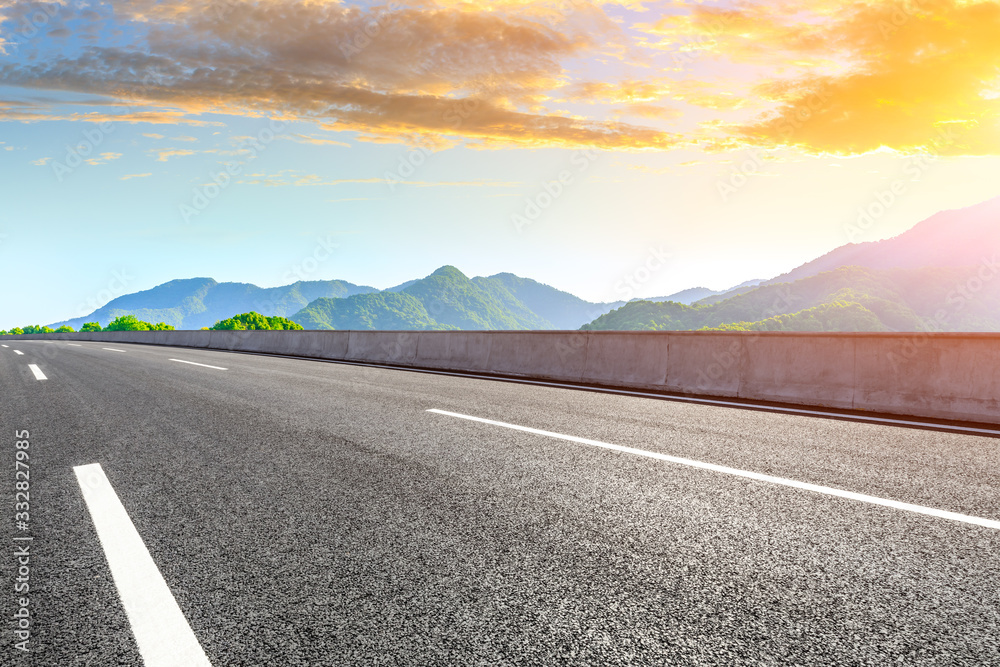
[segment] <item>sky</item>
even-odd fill
[[[968,206],[1000,195],[1000,1],[923,0],[919,2],[804,0],[705,2],[618,0],[397,0],[387,3],[318,0],[0,1],[0,329],[84,316],[113,298],[178,278],[203,277],[273,286],[304,280],[340,279],[383,289],[451,264],[471,276],[513,271],[597,302],[664,295],[697,285],[718,289],[780,274],[839,246],[895,236],[936,212]]]

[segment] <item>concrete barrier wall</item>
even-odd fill
[[[65,334],[38,334],[11,338],[137,343],[301,356],[310,358],[353,361],[670,392],[878,412],[953,420],[1000,423],[1000,334],[914,334],[824,333],[469,331],[463,332],[299,331],[291,332],[170,331],[164,332],[108,332]]]

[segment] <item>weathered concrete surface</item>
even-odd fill
[[[914,414],[944,419],[1000,422],[1000,336],[909,334],[890,339],[857,338],[857,364],[855,406],[863,409],[882,412]]]
[[[30,335],[23,338],[149,344],[245,351],[398,365],[681,393],[870,411],[952,420],[1000,423],[1000,334],[889,334],[690,332],[404,332],[348,331],[248,332],[169,331]]]
[[[549,332],[530,331],[526,332],[498,332],[493,335],[489,360],[489,369],[491,373],[521,377],[535,377],[550,380],[577,382],[585,381],[584,372],[586,365],[588,335],[582,332]]]
[[[417,349],[418,333],[403,331],[350,331],[349,336],[348,349],[344,359],[354,361],[412,366],[417,366]],[[319,332],[306,332],[315,334]]]
[[[667,333],[670,349],[670,358],[663,390],[687,394],[698,394],[723,397],[739,397],[742,371],[746,364],[745,337],[711,332],[699,333]]]
[[[665,387],[671,356],[671,336],[655,335],[637,336],[627,332],[588,332],[586,342],[587,353],[583,379],[592,383],[661,390]]]
[[[779,337],[762,335],[742,337],[745,364],[741,367],[739,396],[745,398],[849,409],[854,408],[855,378],[855,350],[857,338],[790,333]]]
[[[420,366],[435,369],[475,372],[491,372],[489,363],[492,341],[496,338],[489,332],[445,332],[432,331],[415,333],[417,341],[416,358]]]

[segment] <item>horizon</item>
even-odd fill
[[[986,175],[1000,167],[1000,114],[991,26],[1000,26],[1000,4],[952,0],[897,16],[886,3],[864,2],[845,7],[801,0],[777,7],[757,2],[674,3],[621,0],[565,3],[552,1],[391,3],[191,0],[171,7],[144,0],[128,4],[0,3],[0,167],[10,196],[0,226],[0,258],[11,267],[40,257],[45,269],[4,283],[0,328],[82,317],[115,298],[189,275],[270,287],[306,280],[343,280],[384,289],[452,264],[471,277],[511,272],[597,303],[623,299],[614,287],[657,254],[671,257],[634,291],[633,298],[665,296],[700,285],[718,291],[749,280],[774,278],[840,246],[895,237],[936,213],[972,206],[1000,195]],[[858,215],[882,202],[880,213],[861,229]],[[252,33],[258,50],[250,52],[238,41]]]

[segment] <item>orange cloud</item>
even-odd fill
[[[640,2],[636,0],[406,0],[362,7],[334,0],[180,0],[136,0],[115,4],[113,18],[137,34],[128,48],[91,45],[56,57],[42,51],[46,39],[19,45],[23,57],[0,65],[0,79],[9,87],[99,95],[111,107],[128,105],[123,114],[95,113],[69,114],[60,105],[0,103],[0,120],[28,122],[50,119],[204,125],[208,113],[309,121],[327,131],[355,133],[355,140],[417,144],[436,149],[462,143],[477,147],[596,147],[610,150],[667,149],[700,145],[711,152],[751,146],[851,155],[886,148],[898,151],[980,155],[1000,153],[1000,4],[995,0],[740,0],[721,6],[698,2]],[[0,23],[24,14],[27,3],[0,0]],[[685,134],[662,132],[653,121],[677,120],[683,108]],[[58,3],[59,24],[83,15],[75,3]],[[288,140],[323,145],[337,140],[289,132]],[[643,22],[621,20],[622,11],[643,12]]]
[[[793,146],[811,153],[858,154],[884,148],[908,153],[931,151],[942,154],[983,155],[1000,153],[1000,5],[997,1],[923,0],[919,3],[898,0],[839,3],[828,0],[792,0],[778,3],[742,2],[727,10],[702,6],[642,27],[657,40],[649,45],[673,51],[678,64],[689,66],[700,55],[754,68],[762,82],[753,89],[753,99],[772,106],[771,111],[745,123],[705,123],[715,149],[747,145],[770,147]]]
[[[130,50],[93,46],[80,55],[40,59],[29,64],[0,66],[0,76],[8,85],[104,95],[109,99],[159,111],[146,111],[146,122],[173,120],[208,113],[267,116],[314,121],[326,128],[359,133],[364,141],[414,141],[442,146],[469,140],[483,146],[593,146],[622,149],[671,147],[677,138],[659,131],[618,122],[567,116],[545,110],[552,91],[565,85],[567,60],[625,47],[621,27],[604,14],[602,4],[643,10],[641,3],[629,0],[598,2],[403,2],[365,9],[336,2],[301,0],[267,0],[233,6],[231,0],[189,0],[179,3],[138,0],[115,7],[116,16],[144,29],[145,48]],[[28,115],[23,111],[5,116],[11,120],[35,120],[46,114]]]
[[[196,151],[185,149],[169,149],[167,150],[159,150],[153,151],[157,156],[157,161],[161,162],[165,162],[174,157],[179,157],[192,155],[196,153]]]

